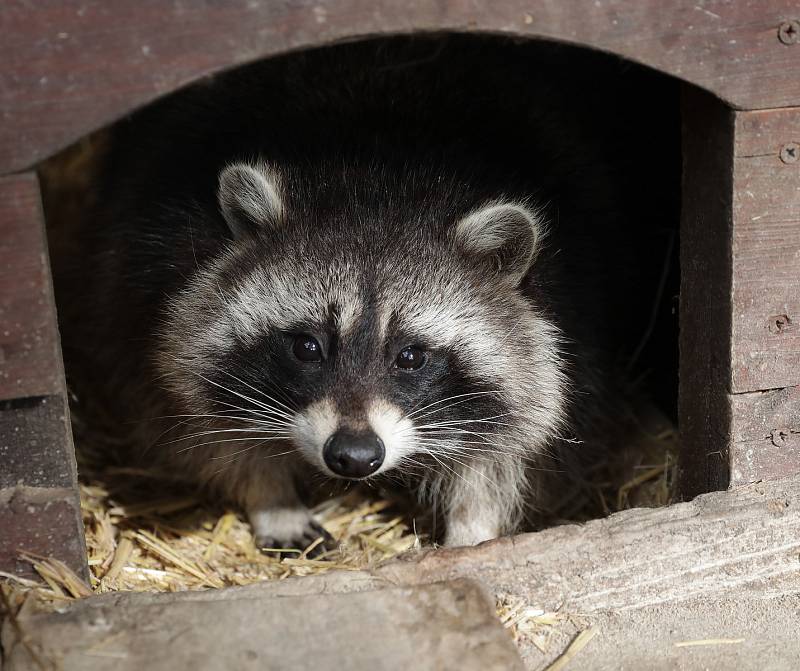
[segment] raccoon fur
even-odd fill
[[[85,252],[58,291],[70,383],[81,398],[101,398],[119,426],[134,427],[135,455],[244,508],[261,547],[303,547],[322,533],[300,495],[322,478],[360,480],[399,487],[442,516],[446,545],[469,545],[515,531],[529,514],[566,484],[553,475],[586,444],[598,445],[598,428],[616,412],[620,389],[610,371],[617,324],[609,299],[634,277],[619,223],[626,218],[598,138],[588,135],[561,82],[549,74],[550,50],[485,49],[482,43],[454,38],[354,45],[282,58],[207,80],[143,111],[115,129],[91,217],[82,234]],[[614,274],[597,245],[616,253]]]

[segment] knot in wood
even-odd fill
[[[789,45],[797,44],[800,40],[800,21],[794,20],[784,22],[779,26],[778,33],[778,38],[782,44]]]

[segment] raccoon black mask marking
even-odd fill
[[[253,431],[258,448],[242,455],[242,441],[220,442],[184,452],[208,464],[239,454],[230,491],[236,491],[244,470],[255,483],[247,490],[257,492],[272,478],[264,446],[297,455],[324,474],[336,477],[414,476],[421,497],[439,494],[453,512],[446,532],[449,543],[469,543],[491,538],[513,527],[522,511],[525,460],[556,433],[563,416],[563,375],[556,329],[518,288],[533,263],[543,233],[536,215],[523,203],[498,200],[474,204],[453,221],[451,203],[433,201],[410,222],[405,213],[391,212],[392,192],[367,204],[355,200],[336,207],[345,213],[334,217],[324,189],[311,186],[342,178],[339,166],[314,165],[312,174],[297,168],[284,172],[261,162],[231,164],[221,171],[218,194],[220,209],[233,237],[221,256],[200,269],[168,306],[160,337],[159,368],[175,397],[193,413],[237,424],[230,431]],[[252,492],[246,502],[254,518],[273,507],[269,490],[262,500]],[[361,169],[379,175],[380,166],[346,167],[345,179]],[[209,480],[224,480],[225,472],[207,475]]]

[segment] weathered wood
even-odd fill
[[[484,5],[458,0],[400,3],[389,0],[320,0],[314,3],[230,1],[222,3],[187,3],[174,0],[84,0],[31,2],[7,0],[0,5],[0,62],[0,109],[4,110],[0,133],[0,173],[26,168],[79,138],[162,95],[210,73],[275,54],[369,36],[439,31],[472,32],[558,40],[615,53],[706,88],[733,106],[751,109],[800,105],[800,81],[795,72],[800,63],[800,47],[782,25],[800,16],[795,0],[683,0],[666,3],[661,0],[573,0],[565,3],[548,0],[505,0]]]
[[[155,614],[177,600],[197,611],[210,602],[242,601],[242,611],[253,612],[259,600],[274,599],[291,619],[296,597],[311,597],[308,615],[324,610],[330,627],[337,627],[336,617],[325,607],[327,594],[361,592],[369,599],[381,588],[467,578],[482,581],[496,596],[508,595],[533,608],[560,614],[554,626],[546,629],[551,638],[547,654],[540,653],[529,638],[520,640],[523,654],[529,669],[542,669],[559,654],[579,629],[595,624],[600,633],[573,664],[577,668],[609,670],[623,668],[670,669],[721,668],[794,670],[799,655],[800,583],[797,558],[800,551],[800,477],[704,495],[691,502],[665,508],[630,510],[580,526],[571,525],[489,542],[473,548],[424,551],[369,572],[340,571],[228,589],[179,594],[107,594],[71,604],[63,620],[95,622],[91,641],[106,640],[109,651],[117,639],[106,635],[122,612],[150,607]],[[44,622],[59,622],[59,617],[31,614],[25,625],[38,642],[49,638]],[[738,641],[735,646],[710,646],[689,650],[674,645],[684,640],[726,638]],[[410,604],[395,598],[393,608],[406,609]],[[5,637],[13,635],[6,624]],[[365,617],[364,628],[373,623]]]
[[[25,560],[22,553],[29,553],[33,556],[55,558],[62,561],[84,580],[88,580],[83,526],[79,502],[74,488],[42,488],[17,486],[0,490],[0,571],[31,579],[42,579],[34,571],[30,562]]]
[[[35,173],[0,178],[0,400],[56,394],[63,390],[63,375],[53,294],[48,261],[38,182]]]
[[[726,488],[729,482],[729,454],[732,418],[729,396],[732,311],[732,272],[731,253],[734,121],[732,112],[709,94],[687,87],[683,96],[683,166],[681,228],[680,352],[679,413],[681,435],[680,488],[685,498],[708,491]]]
[[[735,124],[733,199],[733,313],[732,353],[733,361],[731,391],[735,393],[800,385],[800,107],[787,109],[736,113]]]
[[[112,668],[122,671],[171,671],[175,669],[296,669],[374,671],[457,669],[467,671],[503,670],[520,671],[523,667],[512,640],[496,618],[493,599],[474,581],[461,580],[424,586],[389,588],[374,592],[305,595],[276,599],[220,599],[199,604],[181,594],[155,605],[134,595],[122,610],[107,603],[102,608],[78,607],[63,615],[21,617],[19,626],[29,634],[26,646],[11,627],[4,628],[2,641],[7,671],[21,671],[36,666],[29,652],[32,647],[42,660],[57,660],[60,671],[97,671]]]
[[[87,575],[87,570],[78,492],[76,468],[42,215],[36,176],[31,173],[0,178],[0,523],[0,570],[32,575],[31,566],[18,558],[21,550],[59,558],[80,574]]]
[[[775,479],[800,472],[800,386],[773,390],[732,395],[733,436],[730,453],[732,486],[754,482],[763,479]]]
[[[684,495],[800,472],[800,453],[794,437],[800,430],[800,414],[794,388],[800,385],[800,142],[800,108],[751,112],[732,112],[706,94],[688,90],[684,106],[684,162],[682,230],[681,349],[681,420],[684,452],[680,469]]]

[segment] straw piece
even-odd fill
[[[130,558],[133,552],[134,545],[131,539],[124,535],[120,540],[115,553],[110,567],[103,579],[108,580],[112,580],[116,578]]]
[[[598,630],[594,625],[578,634],[563,653],[551,664],[544,671],[560,671],[565,668],[570,661],[591,641],[598,632]]]
[[[745,642],[745,638],[716,638],[712,639],[702,639],[676,642],[673,646],[678,647],[709,646],[718,645],[739,644]]]
[[[81,598],[93,595],[90,587],[65,564],[58,559],[37,556],[31,553],[21,552],[20,557],[31,563],[33,567],[37,572],[47,583],[56,594],[63,596],[62,588],[69,594],[75,598]]]
[[[211,587],[220,587],[224,586],[221,580],[203,570],[193,562],[182,557],[167,544],[162,541],[152,534],[144,530],[141,530],[134,533],[134,538],[147,549],[182,569],[187,573],[197,578],[204,584]]]

